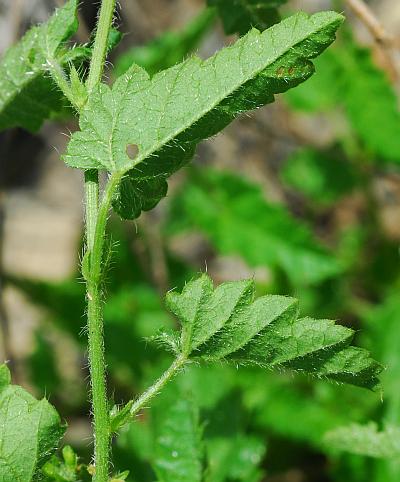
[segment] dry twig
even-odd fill
[[[396,47],[396,42],[394,37],[388,33],[383,25],[375,15],[371,8],[362,0],[345,0],[347,4],[352,11],[365,26],[373,37],[380,51],[384,65],[383,66],[393,80],[397,81],[400,77],[397,65],[393,57],[393,48]]]

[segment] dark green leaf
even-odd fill
[[[167,293],[166,302],[168,307],[178,318],[182,326],[180,350],[184,357],[211,362],[225,360],[238,364],[261,366],[265,368],[288,368],[309,373],[319,377],[326,377],[337,381],[374,389],[379,385],[378,375],[382,371],[382,367],[370,357],[369,352],[363,349],[350,346],[355,331],[328,320],[318,320],[298,317],[298,302],[293,298],[283,296],[269,295],[254,299],[254,281],[248,280],[224,283],[214,289],[212,280],[204,274],[188,283],[180,293],[174,291]]]

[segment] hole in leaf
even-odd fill
[[[137,145],[135,144],[128,144],[126,148],[126,152],[128,156],[131,160],[134,160],[137,156],[139,152],[139,149]]]

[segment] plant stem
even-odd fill
[[[88,348],[90,367],[93,415],[94,421],[95,465],[96,469],[94,477],[95,482],[108,482],[110,439],[110,430],[109,411],[106,384],[106,369],[104,355],[103,305],[102,292],[102,265],[107,219],[113,194],[123,174],[113,174],[108,183],[99,209],[97,211],[97,194],[96,190],[97,184],[90,176],[90,170],[85,177],[89,178],[87,182],[87,234],[90,257],[87,289],[88,309],[87,313],[88,337]]]
[[[110,29],[112,22],[116,0],[102,0],[96,34],[89,74],[86,84],[89,92],[100,82],[107,52],[107,45]]]
[[[185,364],[187,362],[187,358],[183,355],[179,355],[174,361],[168,369],[161,375],[159,379],[144,392],[133,404],[130,410],[130,414],[133,416],[144,406],[166,385],[177,373]]]
[[[101,288],[102,263],[106,223],[113,193],[121,178],[121,174],[117,174],[111,177],[105,190],[100,208],[98,207],[99,191],[98,171],[89,169],[85,174],[86,216],[86,228],[87,250],[90,257],[89,262],[89,271],[87,275],[87,292],[88,306],[87,315],[88,337],[88,349],[92,395],[92,406],[94,423],[95,469],[94,482],[107,482],[109,473],[110,429],[109,412],[106,384],[106,369],[104,355],[103,304]],[[107,45],[109,33],[112,22],[116,0],[102,0],[89,74],[86,85],[89,93],[101,81],[107,50]]]

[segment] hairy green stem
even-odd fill
[[[88,210],[87,219],[87,232],[89,255],[89,268],[87,276],[87,291],[88,309],[87,313],[88,327],[88,350],[90,366],[95,445],[95,470],[94,482],[107,482],[109,473],[110,429],[109,411],[106,384],[106,369],[104,355],[103,305],[102,292],[102,266],[105,238],[106,225],[113,194],[121,178],[121,174],[113,174],[106,187],[101,204],[97,211],[97,195],[95,191],[96,183],[92,178],[87,181],[87,206]],[[89,171],[86,176],[90,178]]]
[[[86,85],[89,92],[100,82],[104,66],[104,64],[107,52],[107,44],[110,30],[112,23],[116,0],[102,0],[96,34],[92,57],[89,74]]]
[[[115,175],[111,177],[106,187],[100,208],[98,204],[99,192],[98,171],[89,169],[85,174],[87,252],[90,256],[87,277],[87,298],[88,306],[87,315],[88,337],[88,349],[91,383],[94,432],[95,471],[94,482],[107,482],[109,474],[110,428],[109,412],[106,383],[106,370],[104,354],[103,305],[101,279],[105,232],[108,213],[111,203],[113,193],[122,175]],[[107,50],[108,37],[112,22],[116,0],[102,0],[89,73],[86,85],[89,93],[101,81]]]
[[[187,358],[183,355],[179,355],[174,361],[168,369],[157,379],[155,383],[148,388],[132,405],[129,413],[133,416],[151,400],[154,396],[158,394],[163,387],[170,381],[187,362]]]

